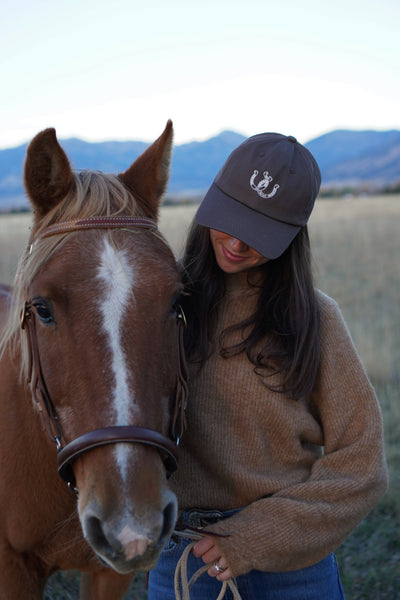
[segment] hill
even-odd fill
[[[337,130],[309,141],[306,145],[315,156],[321,168],[323,188],[349,188],[378,191],[400,182],[400,131],[363,131]],[[224,131],[218,135],[202,142],[193,142],[175,146],[168,195],[177,199],[202,195],[212,182],[215,175],[231,151],[245,139],[244,135],[231,131]],[[119,172],[124,170],[148,145],[141,141],[90,143],[74,138],[60,140],[75,169],[89,168],[110,172]],[[22,174],[27,144],[0,151],[0,211],[27,206],[27,201],[23,189]]]
[[[314,155],[318,162],[322,173],[323,186],[352,187],[370,189],[380,189],[400,182],[400,131],[396,130],[386,131],[359,131],[337,130],[310,141],[306,145]]]

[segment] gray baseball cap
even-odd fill
[[[269,259],[277,258],[283,253],[303,226],[307,223],[321,184],[321,174],[317,163],[310,151],[301,144],[292,136],[286,136],[276,133],[263,133],[248,138],[234,150],[216,176],[213,183],[206,194],[194,218],[198,224],[226,233],[239,239]]]

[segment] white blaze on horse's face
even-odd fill
[[[115,250],[105,237],[100,259],[100,264],[97,277],[101,280],[100,307],[103,319],[103,327],[107,336],[111,357],[111,364],[114,377],[114,385],[112,393],[114,413],[112,417],[115,425],[127,425],[133,420],[131,412],[135,402],[134,390],[129,390],[127,364],[121,342],[121,322],[129,302],[134,300],[135,273],[132,265],[128,259],[127,252]],[[118,444],[115,449],[117,456],[117,463],[120,469],[122,478],[126,481],[127,471],[127,457],[132,448],[128,448],[125,444]]]

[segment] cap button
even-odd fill
[[[296,143],[297,141],[297,140],[293,135],[292,137],[291,135],[287,137],[288,141],[293,142],[291,143]]]

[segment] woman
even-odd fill
[[[206,563],[209,570],[194,584],[191,595],[194,600],[215,599],[223,582],[234,576],[243,600],[334,600],[344,598],[333,552],[380,499],[387,487],[387,471],[384,457],[381,412],[375,395],[336,303],[313,286],[307,223],[320,187],[320,171],[312,154],[293,137],[267,133],[250,137],[229,156],[200,205],[190,232],[182,264],[187,318],[186,348],[191,378],[187,419],[188,429],[182,441],[179,469],[170,482],[178,497],[181,514],[177,528],[200,528],[202,535],[189,558],[189,575]],[[174,536],[150,576],[149,600],[173,600],[174,572],[178,560],[189,541]]]

